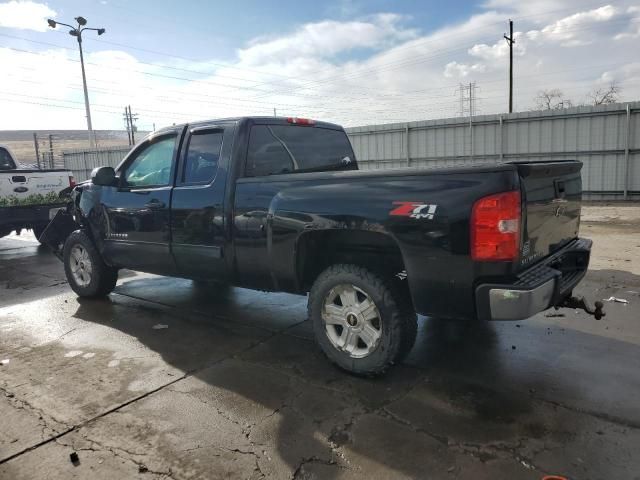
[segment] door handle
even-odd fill
[[[161,201],[156,199],[153,199],[148,202],[145,205],[146,208],[155,209],[165,208],[165,203]]]

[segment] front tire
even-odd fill
[[[341,368],[355,374],[368,376],[381,374],[391,365],[401,360],[411,349],[415,341],[417,329],[417,317],[412,307],[408,294],[400,289],[392,279],[387,280],[365,268],[354,265],[341,264],[330,267],[320,274],[312,287],[309,296],[308,310],[317,343],[329,359]]]
[[[67,280],[72,289],[78,296],[86,298],[95,298],[108,295],[115,287],[118,276],[118,270],[105,264],[95,246],[85,232],[78,230],[70,235],[65,242],[63,255],[64,267]]]

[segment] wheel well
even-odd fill
[[[328,231],[308,232],[301,237],[298,244],[296,263],[297,273],[301,290],[308,291],[319,274],[331,265],[341,263],[358,265],[377,272],[383,275],[392,275],[405,270],[402,254],[395,240],[387,234],[378,232],[345,230],[326,230]]]

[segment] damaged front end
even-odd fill
[[[74,231],[81,228],[78,217],[78,204],[80,196],[82,192],[82,188],[79,184],[71,193],[69,202],[65,208],[59,210],[40,236],[39,241],[50,248],[57,257],[61,260],[63,259],[64,244],[69,235]]]

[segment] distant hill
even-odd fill
[[[26,164],[35,164],[36,162],[33,134],[36,133],[40,154],[50,152],[49,135],[51,135],[51,142],[54,158],[57,162],[61,157],[61,152],[67,150],[89,148],[88,130],[0,130],[0,144],[8,145],[17,157],[18,162]],[[95,130],[98,147],[103,148],[128,146],[127,132],[123,130]],[[150,132],[135,132],[136,143]]]

